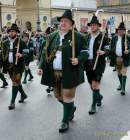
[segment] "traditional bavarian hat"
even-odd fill
[[[73,19],[71,10],[66,10],[61,17],[57,17],[57,21],[58,19],[59,23],[62,18],[66,18],[70,20],[70,22],[71,20],[73,25],[75,23]]]
[[[13,31],[20,33],[19,29],[17,25],[18,24],[13,23],[9,29],[8,27],[8,32]]]
[[[120,30],[126,30],[126,29],[123,16],[122,15],[122,20],[119,25],[117,29],[117,31]]]
[[[100,26],[101,28],[101,22],[100,24],[98,19],[94,14],[91,20],[91,21],[86,25],[91,26],[91,24],[96,24]]]
[[[117,30],[126,30],[126,28],[124,22],[121,22],[118,27]]]

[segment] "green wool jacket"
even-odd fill
[[[116,44],[118,40],[118,36],[116,35],[114,36],[113,37],[111,42],[111,46],[110,49],[111,47],[110,54],[110,66],[114,67],[116,64],[116,56],[117,58],[116,53]],[[126,54],[124,53],[125,49],[125,34],[122,39],[122,54],[124,55],[122,55],[124,66],[127,67],[130,65],[130,53],[128,54]],[[130,37],[128,36],[127,35],[127,41],[128,49],[130,52]]]
[[[83,67],[83,63],[87,60],[88,56],[88,54],[86,42],[84,36],[77,32],[75,32],[75,55],[77,59],[78,57],[79,63],[79,64],[75,66],[74,66],[71,64],[72,52],[71,42],[72,38],[72,33],[70,30],[64,37],[63,41],[62,50],[62,80],[63,88],[72,88],[84,82],[84,76]],[[48,86],[54,86],[55,81],[54,80],[53,59],[54,61],[55,55],[48,63],[47,59],[46,54],[47,51],[47,55],[50,56],[57,46],[58,46],[60,37],[58,32],[54,32],[48,36],[48,40],[47,41],[49,42],[47,46],[49,47],[47,47],[45,46],[40,60],[39,67],[41,69],[43,69],[43,75],[40,83]]]
[[[7,73],[9,69],[8,70],[9,66],[9,62],[8,59],[9,55],[10,43],[9,39],[6,39],[6,40],[2,42],[2,57],[4,73]],[[19,40],[17,37],[16,39],[13,46],[13,64],[16,68],[15,67],[16,72],[21,73],[24,71],[24,58],[22,57],[18,59],[18,62],[16,66],[15,65],[16,56],[17,48],[18,40]],[[23,50],[26,48],[26,44],[20,39],[19,47],[19,51],[22,55],[23,54]]]
[[[95,73],[100,75],[100,74],[104,73],[106,64],[106,60],[105,59],[107,55],[108,57],[109,53],[109,44],[110,46],[108,38],[105,34],[104,40],[103,38],[103,42],[101,48],[102,51],[105,51],[105,54],[101,56],[99,56],[99,57],[95,71]],[[102,34],[101,31],[97,37],[96,37],[93,46],[94,44],[93,49],[93,58],[92,63],[94,67],[94,65],[96,60],[97,54],[97,50],[98,52],[99,48],[102,38]],[[89,35],[86,35],[87,46],[89,47],[90,40],[91,38],[91,34],[87,34]],[[85,66],[86,71],[90,71],[92,69],[89,69],[89,63],[90,62],[86,61]]]
[[[42,41],[41,44],[43,45],[40,45],[39,52],[38,60],[40,61],[40,59],[42,55],[43,48],[44,48],[46,44],[46,40],[47,38],[46,37],[42,37]]]

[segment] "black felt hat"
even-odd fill
[[[98,18],[94,15],[91,20],[91,22],[86,25],[91,26],[91,24],[96,24],[100,26],[101,28],[101,22],[100,24]]]
[[[74,24],[74,20],[73,19],[71,10],[66,10],[61,17],[57,17],[57,21],[58,19],[59,23],[62,18],[66,18],[72,21],[72,24]]]
[[[126,30],[126,28],[124,22],[121,22],[118,27],[117,30]]]
[[[13,23],[9,29],[8,28],[8,32],[13,31],[11,30],[18,32],[19,33],[20,32],[18,27],[17,24]]]

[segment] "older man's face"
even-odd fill
[[[72,26],[72,21],[66,18],[62,18],[60,21],[60,30],[65,32],[70,30]]]

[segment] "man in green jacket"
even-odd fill
[[[100,92],[100,85],[102,77],[103,74],[105,70],[106,62],[105,58],[107,53],[107,49],[109,48],[109,44],[108,39],[106,35],[104,36],[102,32],[100,32],[101,23],[100,25],[98,18],[94,15],[92,18],[90,23],[88,23],[88,26],[90,26],[91,32],[87,35],[86,39],[87,41],[87,45],[89,49],[89,57],[85,64],[86,68],[86,73],[88,81],[89,84],[92,91],[92,103],[90,111],[89,109],[89,114],[92,115],[96,113],[96,106],[101,106],[102,104],[101,100],[102,102],[103,97]],[[97,59],[97,64],[96,62],[96,58]],[[103,41],[103,42],[101,41],[102,39]],[[101,48],[98,47],[102,46],[101,47]],[[95,64],[95,62],[96,64],[96,67]],[[95,66],[95,68],[93,67]],[[97,58],[98,57],[98,60]]]
[[[116,66],[119,82],[120,84],[118,88],[116,89],[122,92],[120,92],[122,96],[126,94],[126,89],[125,91],[127,76],[127,69],[130,64],[130,37],[126,35],[126,30],[124,22],[121,22],[118,27],[117,31],[117,35],[116,35],[112,37],[111,46],[111,53],[110,57],[111,61],[110,62],[110,66]]]
[[[18,34],[19,30],[16,24],[12,24],[11,28],[8,30],[9,34],[9,38],[5,40],[2,44],[2,52],[3,68],[5,73],[7,71],[9,73],[12,83],[12,96],[10,104],[8,108],[11,110],[15,108],[15,101],[18,91],[21,93],[21,100],[20,98],[19,103],[23,103],[27,96],[24,91],[21,84],[21,80],[22,74],[24,70],[24,62],[23,55],[24,57],[23,51],[26,47],[26,45],[20,38],[19,40]]]
[[[88,54],[88,52],[86,46],[86,42],[84,38],[80,33],[75,31],[74,33],[75,37],[75,46],[74,50],[75,52],[75,56],[73,59],[72,56],[72,27],[74,24],[74,22],[72,18],[72,14],[70,10],[66,10],[64,14],[60,17],[58,17],[58,21],[60,22],[60,31],[57,31],[49,35],[47,41],[46,40],[46,45],[43,50],[43,53],[41,58],[39,67],[38,72],[39,76],[43,74],[41,83],[48,86],[54,87],[54,91],[55,95],[58,100],[63,106],[63,119],[60,127],[58,131],[62,133],[65,132],[69,129],[69,121],[71,121],[74,117],[74,113],[76,109],[74,105],[74,100],[76,88],[78,85],[84,82],[83,63],[87,60]]]
[[[5,77],[4,76],[2,69],[3,65],[2,58],[2,47],[1,49],[2,45],[2,35],[0,33],[0,78],[3,82],[3,86],[2,84],[1,88],[6,88],[4,87],[8,86],[8,84]]]
[[[25,43],[27,47],[27,48],[24,49],[24,55],[25,53],[24,61],[25,65],[24,76],[23,84],[26,84],[27,82],[27,77],[29,73],[29,77],[28,81],[30,81],[34,78],[31,71],[30,66],[29,68],[30,62],[32,62],[34,58],[34,45],[32,39],[31,41],[31,37],[30,37],[28,32],[24,32],[23,35],[23,40]]]

